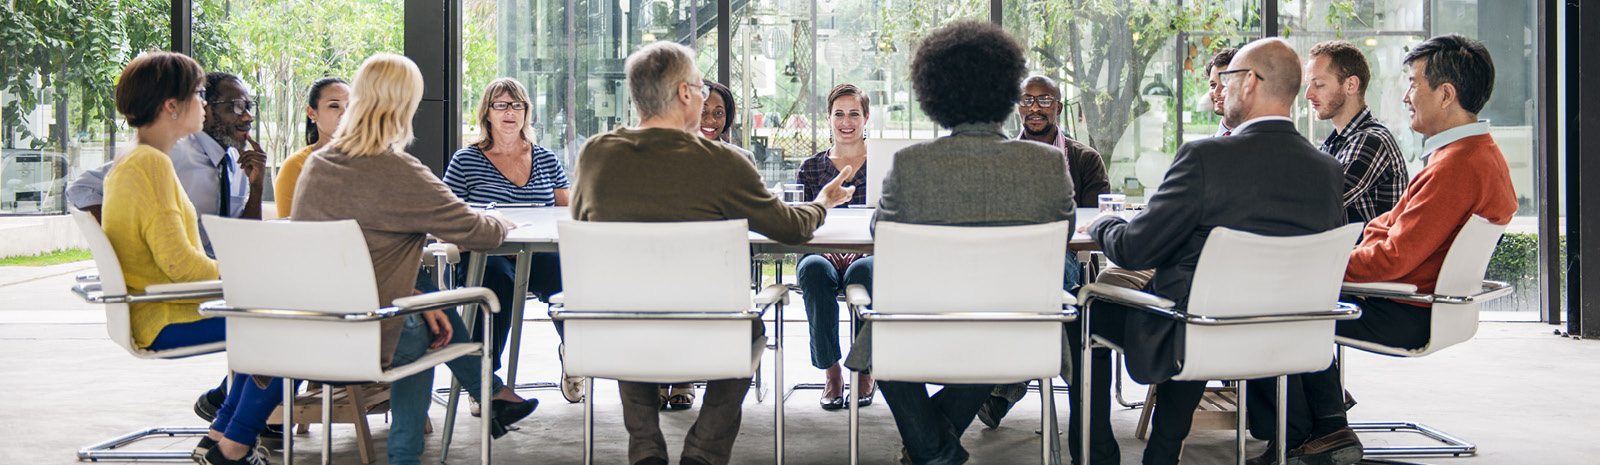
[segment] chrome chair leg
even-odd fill
[[[1236,391],[1237,398],[1236,431],[1236,453],[1237,465],[1244,465],[1247,459],[1246,445],[1247,435],[1247,420],[1246,416],[1247,394],[1243,382],[1240,382]]]
[[[1278,375],[1276,379],[1276,417],[1277,424],[1275,441],[1279,446],[1276,452],[1276,463],[1282,464],[1286,463],[1287,444],[1286,440],[1287,418],[1287,375]],[[1241,398],[1240,409],[1240,417],[1244,418],[1244,405]],[[1245,390],[1240,385],[1240,391]]]
[[[321,415],[322,415],[323,425],[321,452],[322,457],[321,462],[322,465],[331,465],[331,436],[332,396],[333,386],[324,383],[322,388]]]
[[[1041,401],[1042,457],[1041,464],[1046,465],[1051,465],[1055,463],[1054,449],[1057,442],[1055,414],[1053,410],[1053,380],[1049,378],[1039,379]]]
[[[859,406],[857,397],[852,393],[846,397],[849,407],[849,443],[850,465],[856,465],[859,463]],[[851,371],[852,383],[860,383],[860,372]]]
[[[283,465],[293,465],[293,431],[295,423],[293,419],[294,409],[295,392],[292,379],[283,378],[284,388],[282,407],[283,413]]]
[[[594,449],[593,444],[594,434],[593,390],[594,377],[585,378],[584,417],[583,456],[583,463],[586,465],[592,465]]]
[[[776,337],[775,347],[774,381],[776,386],[781,386],[784,379],[784,347],[783,338],[784,328],[783,314],[784,306],[781,299],[773,306],[776,311],[774,320]],[[782,465],[784,461],[785,450],[784,445],[785,436],[784,427],[785,400],[783,395],[776,398],[775,413],[775,465]]]

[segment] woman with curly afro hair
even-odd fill
[[[923,111],[937,123],[952,130],[949,136],[910,146],[895,153],[892,169],[886,175],[874,221],[940,225],[1003,226],[1073,221],[1075,208],[1073,188],[1061,150],[1033,141],[1011,139],[1001,130],[1001,123],[1014,111],[1025,70],[1024,51],[1016,41],[999,27],[991,23],[963,21],[935,30],[922,40],[911,63],[912,85]],[[890,408],[905,447],[900,462],[920,464],[961,464],[968,456],[959,439],[991,392],[993,385],[948,384],[930,398],[924,383],[881,381],[877,384]],[[858,340],[845,366],[857,371],[867,368],[871,345],[870,326]],[[1063,289],[1076,285],[1076,273],[1068,273]],[[860,260],[870,273],[872,256]]]

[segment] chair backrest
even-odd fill
[[[1507,225],[1498,225],[1479,215],[1472,215],[1457,234],[1442,264],[1434,293],[1443,295],[1466,296],[1481,292],[1483,279],[1495,248]],[[1474,336],[1478,327],[1480,302],[1463,304],[1434,303],[1431,314],[1430,337],[1428,345],[1417,351],[1413,351],[1415,355],[1424,355],[1470,339]]]
[[[71,214],[79,230],[87,242],[98,271],[102,295],[108,297],[128,295],[128,292],[120,262],[107,236],[99,223],[90,213],[74,209]],[[105,303],[107,333],[110,339],[126,350],[137,355],[143,351],[133,346],[129,310],[129,305],[125,303]]]
[[[225,298],[231,307],[292,310],[328,313],[349,313],[375,310],[380,306],[370,253],[359,226],[354,220],[332,221],[264,221],[229,218],[207,215],[202,218],[209,233],[218,260],[219,274],[226,277],[223,288]]]
[[[562,220],[558,224],[565,310],[577,312],[740,312],[751,310],[749,233],[746,219],[718,221],[684,222],[599,222]],[[585,320],[566,321],[564,363],[568,375],[650,382],[679,382],[750,377],[765,347],[765,338],[752,338],[753,322],[745,320]]]
[[[1221,318],[1292,314],[1335,310],[1350,251],[1362,232],[1362,223],[1354,223],[1320,233],[1294,236],[1265,236],[1223,227],[1212,228],[1196,268],[1186,312],[1194,315]],[[1329,367],[1334,351],[1334,320],[1218,326],[1189,325],[1184,332],[1185,350],[1183,368],[1174,380],[1243,379],[1316,371]]]
[[[872,294],[873,310],[883,314],[1012,312],[1017,313],[1058,313],[1062,312],[1063,275],[1071,224],[1067,221],[1019,226],[941,226],[877,222]],[[873,324],[873,377],[885,380],[962,383],[1008,383],[1053,376],[1061,369],[1061,322],[896,322],[880,321]]]
[[[210,236],[223,281],[224,298],[231,308],[289,310],[324,313],[351,313],[378,310],[379,302],[370,253],[356,221],[265,221],[236,219],[207,215],[202,217]],[[381,322],[314,321],[271,318],[229,317],[227,323],[229,368],[233,371],[260,375],[331,381],[366,381],[382,379]]]
[[[676,222],[599,222],[564,220],[558,223],[565,308],[574,311],[670,312],[677,311],[744,311],[751,307],[749,279],[750,261],[747,220]]]
[[[881,193],[883,180],[893,164],[895,153],[908,146],[927,141],[922,139],[886,139],[872,138],[866,140],[868,159],[866,168],[867,172],[866,185],[867,189],[866,206],[876,209]]]

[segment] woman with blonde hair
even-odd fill
[[[350,104],[329,145],[309,156],[298,182],[293,218],[313,221],[354,219],[360,224],[371,254],[381,306],[389,306],[395,298],[412,295],[426,238],[429,234],[469,250],[486,250],[500,245],[513,224],[494,212],[474,212],[424,165],[401,149],[413,139],[412,122],[423,92],[423,77],[414,62],[402,56],[378,53],[365,61],[353,80]],[[429,369],[391,384],[391,409],[394,415],[389,437],[388,464],[419,464],[433,372]],[[454,311],[429,311],[384,325],[383,343],[388,354],[385,365],[410,363],[428,350],[468,339]],[[492,377],[496,385],[494,437],[505,435],[505,426],[530,414],[537,402],[523,402]],[[479,378],[478,360],[465,356],[449,364],[470,394],[480,388],[469,385]]]
[[[453,153],[445,171],[444,181],[458,198],[471,203],[525,204],[537,206],[567,206],[570,182],[564,169],[554,153],[536,144],[532,124],[533,104],[524,86],[514,78],[498,78],[487,85],[478,104],[476,121],[481,132],[478,140]],[[537,253],[530,257],[527,289],[543,301],[561,291],[559,256],[555,253]],[[510,308],[516,298],[513,294],[516,263],[511,257],[490,256],[486,263],[483,285],[495,293],[502,308]],[[498,370],[511,325],[515,323],[508,313],[495,316],[490,327],[494,332],[493,366]],[[582,378],[563,377],[562,394],[570,402],[582,401]],[[465,266],[458,269],[457,280],[465,279]],[[474,340],[481,340],[481,329],[473,328]],[[563,325],[557,320],[555,327],[559,336],[562,332]]]

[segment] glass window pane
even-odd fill
[[[165,0],[142,0],[127,2],[15,2],[8,11],[7,25],[0,29],[0,43],[23,50],[9,50],[0,73],[0,157],[0,215],[66,213],[65,187],[83,171],[105,164],[116,151],[129,149],[132,133],[114,109],[112,88],[123,66],[140,51],[168,49],[170,3]]]
[[[362,62],[376,52],[404,54],[403,33],[404,4],[402,0],[359,1],[355,0],[331,0],[315,2],[243,2],[223,0],[198,0],[194,8],[194,55],[207,72],[226,72],[239,77],[248,85],[257,104],[251,136],[267,154],[269,167],[278,168],[284,159],[306,146],[308,130],[306,112],[309,86],[318,78],[336,76],[351,80]],[[265,184],[269,201],[273,183],[270,176]]]

